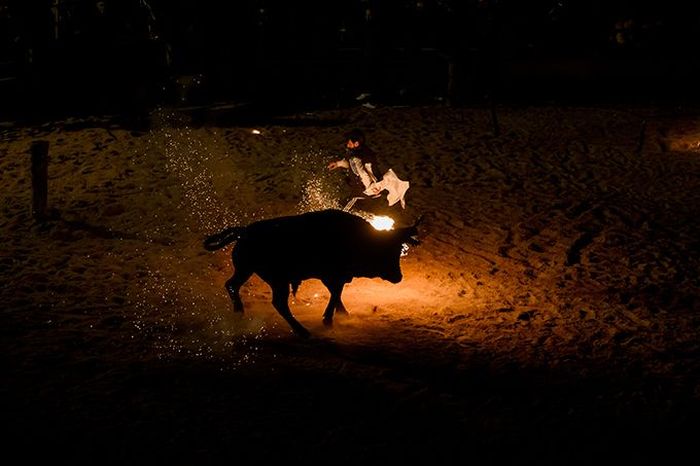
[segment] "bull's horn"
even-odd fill
[[[417,245],[420,244],[420,240],[418,238],[418,234],[416,225],[402,229],[402,237],[403,241],[413,245]]]
[[[418,226],[421,222],[422,223],[424,216],[424,214],[421,214],[415,222],[412,227],[414,228]]]

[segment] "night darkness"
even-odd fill
[[[425,103],[436,97],[451,98],[454,103],[475,104],[486,98],[533,103],[547,101],[603,102],[612,101],[652,102],[697,98],[697,79],[698,7],[684,6],[685,2],[627,1],[529,1],[336,1],[246,1],[240,2],[190,1],[17,1],[5,0],[2,5],[3,98],[13,105],[2,107],[24,112],[47,108],[61,113],[70,108],[93,111],[140,110],[159,104],[180,104],[184,94],[193,104],[232,99],[311,106],[347,105],[361,92],[372,92],[384,101],[399,104]]]
[[[295,461],[347,464],[675,464],[694,451],[700,420],[700,85],[700,7],[686,1],[625,0],[0,0],[0,175],[3,202],[0,214],[1,447],[7,458],[75,464],[226,464]],[[394,232],[378,231],[354,217],[309,213],[343,207],[368,221],[385,214],[396,222]],[[372,199],[363,170],[372,171],[380,196]],[[363,147],[349,145],[360,129]]]

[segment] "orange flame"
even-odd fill
[[[375,229],[380,230],[389,230],[393,229],[394,224],[394,220],[389,217],[385,216],[374,216],[368,221]]]

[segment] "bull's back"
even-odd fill
[[[321,278],[325,276],[352,276],[355,260],[373,229],[364,219],[335,209],[255,222],[246,228],[246,233],[238,242],[234,251],[234,261],[236,266],[242,265],[261,275],[272,275],[287,279]]]

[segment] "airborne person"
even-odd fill
[[[330,163],[327,167],[330,171],[340,168],[349,169],[353,175],[351,183],[353,191],[351,199],[344,209],[349,210],[355,201],[365,199],[376,199],[382,197],[381,192],[385,190],[388,192],[387,197],[388,205],[392,206],[398,202],[405,208],[404,196],[409,186],[409,182],[400,180],[391,169],[384,173],[381,179],[377,179],[377,174],[381,174],[376,154],[366,143],[364,133],[358,129],[354,129],[345,134],[345,144],[346,154],[344,158]]]

